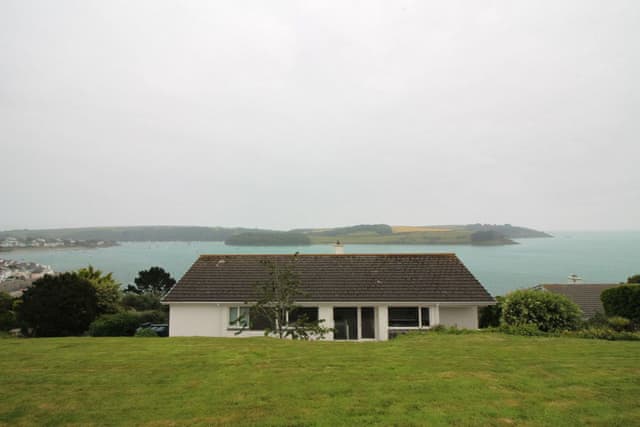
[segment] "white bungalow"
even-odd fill
[[[471,329],[478,328],[478,308],[496,303],[493,298],[454,254],[365,254],[297,255],[294,269],[299,277],[304,295],[297,301],[303,309],[289,315],[296,316],[303,312],[311,320],[324,319],[324,325],[336,330],[326,338],[338,340],[386,340],[399,333],[428,328],[439,324]],[[267,261],[280,265],[293,263],[294,255],[202,255],[163,300],[170,306],[170,336],[197,336],[226,337],[263,335],[264,322],[249,317],[249,305],[256,299],[255,284],[268,278]],[[237,336],[237,329],[247,325],[250,329]]]

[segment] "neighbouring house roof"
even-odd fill
[[[620,286],[620,284],[587,284],[578,283],[574,284],[542,284],[535,287],[539,289],[563,295],[567,297],[578,305],[582,309],[585,318],[591,318],[598,312],[604,313],[604,311],[600,296],[603,291],[610,288]]]
[[[348,254],[344,255],[298,255],[295,260],[295,270],[301,280],[301,288],[306,294],[297,301],[337,302],[341,301],[402,302],[418,301],[431,302],[472,302],[492,304],[495,300],[454,254]],[[268,270],[264,262],[268,261],[281,265],[292,265],[294,255],[202,255],[198,259],[164,299],[165,302],[187,302],[226,301],[241,302],[255,300],[255,284],[268,278]]]

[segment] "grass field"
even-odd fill
[[[529,338],[490,333],[450,335],[432,333],[376,343],[296,342],[271,339],[134,338],[0,339],[0,424],[11,425],[252,425],[447,425],[571,425],[640,426],[640,344],[633,342],[614,342],[569,338]]]
[[[471,232],[464,230],[452,230],[444,231],[440,229],[424,231],[392,232],[393,234],[382,235],[364,232],[360,233],[354,233],[346,235],[334,236],[310,235],[311,242],[315,244],[326,244],[335,242],[337,240],[347,244],[467,244],[471,243]]]
[[[421,232],[448,232],[453,230],[449,228],[443,228],[423,226],[401,226],[397,225],[392,227],[392,232],[395,233]]]

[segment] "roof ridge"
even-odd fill
[[[303,257],[312,256],[342,257],[359,256],[446,256],[444,257],[458,256],[454,253],[449,253],[445,252],[441,253],[415,252],[417,253],[358,253],[338,254],[330,253],[332,254],[315,253],[303,254],[298,252],[297,256]],[[295,254],[261,253],[249,254],[245,253],[241,254],[223,254],[200,254],[199,257],[209,257],[232,256],[244,257],[269,256],[282,256],[291,257]]]

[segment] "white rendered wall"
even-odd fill
[[[246,330],[236,336],[237,330],[228,328],[230,304],[198,303],[180,303],[170,305],[170,336],[197,336],[220,337],[241,337],[264,336],[263,332]],[[456,326],[460,328],[474,329],[478,328],[477,306],[451,307],[440,305],[439,309],[431,306],[431,325],[442,324],[446,326]],[[388,305],[376,305],[376,340],[388,340]],[[333,305],[318,304],[319,312],[319,318],[325,320],[324,325],[329,328],[334,328],[333,311]],[[324,338],[330,340],[334,339],[331,333]]]
[[[478,313],[477,306],[457,307],[448,307],[440,305],[439,310],[440,324],[447,326],[457,326],[458,328],[473,329],[478,329]]]
[[[238,329],[229,328],[229,306],[238,306],[238,304],[194,303],[180,303],[176,304],[170,304],[169,336],[196,336],[219,337],[249,337],[264,336],[264,331],[253,331],[246,329],[237,335]],[[333,305],[318,305],[319,309],[319,319],[325,319],[324,325],[329,328],[334,328],[333,315]],[[326,335],[326,339],[333,340],[333,333]]]
[[[201,336],[218,337],[223,336],[223,318],[226,318],[224,311],[229,309],[214,304],[198,303],[182,303],[178,304],[170,304],[169,336]]]
[[[323,326],[327,328],[334,328],[333,309],[333,305],[318,305],[318,319],[324,319]],[[325,335],[325,340],[333,340],[333,334],[332,332]]]
[[[384,341],[388,340],[388,306],[384,305],[380,305],[376,307],[376,317],[377,321],[376,334],[376,339],[379,340]]]

